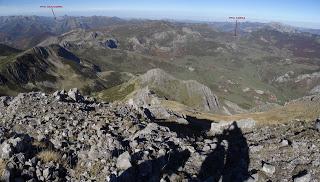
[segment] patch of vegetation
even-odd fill
[[[47,163],[51,162],[63,164],[65,162],[62,159],[62,158],[61,154],[55,151],[51,150],[46,150],[39,152],[37,155],[37,156],[42,162]]]
[[[75,173],[76,177],[79,181],[81,180],[81,176],[84,172],[88,172],[89,175],[96,178],[95,179],[95,180],[100,181],[105,181],[105,176],[101,175],[101,171],[102,171],[105,165],[99,161],[94,162],[88,171],[87,166],[83,166],[81,162],[82,161],[79,161],[76,166],[75,169]]]
[[[3,96],[1,95],[10,96],[14,96],[18,94],[19,93],[23,92],[27,92],[28,90],[29,89],[25,89],[20,86],[21,85],[10,83],[12,82],[9,82],[4,85],[1,85],[0,88],[0,95]]]
[[[123,79],[122,81],[123,75],[121,73],[117,72],[111,72],[111,74],[109,74],[106,80],[105,86],[106,84],[108,88],[110,88],[121,84],[122,82],[123,84]]]
[[[3,159],[0,159],[0,179],[1,179],[3,174],[6,169],[7,162]]]
[[[4,58],[0,58],[0,69],[4,68],[6,65],[15,61],[16,54],[11,54],[13,55],[2,57]]]
[[[177,101],[188,106],[195,107],[193,108],[199,109],[203,108],[203,98],[201,97],[201,93],[191,92],[190,93],[191,90],[187,88],[185,84],[178,80],[165,81],[167,82],[163,85],[157,85],[156,83],[152,85],[150,85],[149,89],[153,91],[157,96],[171,100]]]
[[[48,147],[47,143],[41,141],[35,140],[32,142],[32,146],[36,148],[37,150],[41,150],[47,148]],[[41,155],[43,155],[42,153]]]
[[[21,52],[21,50],[13,48],[4,44],[0,44],[0,56],[9,56],[13,54],[15,54]]]
[[[123,100],[126,96],[133,92],[135,88],[135,86],[134,84],[130,84],[123,87],[121,86],[123,85],[119,85],[103,91],[99,93],[98,93],[97,97],[107,102],[111,102],[119,100]]]

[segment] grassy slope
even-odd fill
[[[206,119],[212,121],[234,121],[242,119],[247,119],[251,118],[258,122],[258,124],[272,124],[288,122],[294,120],[314,121],[315,119],[319,117],[320,109],[320,102],[298,102],[289,104],[282,107],[273,109],[269,111],[263,112],[252,113],[238,114],[229,116],[225,115],[214,114],[199,112],[185,106],[179,103],[172,101],[163,100],[162,103],[163,106],[179,113],[195,117],[199,119]]]
[[[280,87],[280,88],[270,84],[259,77],[259,74],[269,78],[282,75],[288,71],[293,70],[298,73],[303,71],[316,69],[314,66],[300,63],[294,63],[290,65],[286,65],[282,66],[277,63],[267,62],[270,61],[260,55],[252,55],[240,58],[238,57],[226,54],[222,54],[214,56],[187,56],[179,58],[174,58],[170,60],[166,59],[141,55],[137,53],[126,53],[121,55],[121,53],[102,53],[101,55],[99,51],[93,55],[100,55],[94,58],[95,62],[106,69],[121,72],[123,71],[138,74],[144,73],[150,69],[158,67],[179,78],[184,80],[193,79],[208,86],[221,98],[225,98],[234,102],[246,108],[249,108],[255,105],[250,94],[243,93],[242,89],[247,87],[271,92],[275,94],[279,100],[279,103],[283,103],[288,100],[300,97],[304,94],[303,91],[293,90],[289,87],[285,86]],[[258,73],[258,64],[264,65],[265,67],[264,72],[271,69],[274,74],[270,76],[265,73]],[[234,85],[228,85],[225,81],[230,80],[238,84]],[[188,66],[196,69],[193,72],[188,70]],[[224,89],[228,89],[228,93],[224,93]],[[223,89],[218,89],[219,85],[223,87]],[[86,56],[90,57],[91,53]],[[267,99],[262,97],[262,99],[267,100]],[[254,59],[254,62],[250,61]],[[255,58],[251,57],[256,56]]]
[[[8,56],[19,53],[20,51],[21,53],[21,50],[13,48],[4,44],[0,44],[0,56]]]
[[[122,85],[119,85],[105,90],[95,94],[95,96],[107,102],[112,102],[122,100],[126,98],[126,96],[133,92],[135,90],[135,86],[134,84],[130,84],[122,88]]]

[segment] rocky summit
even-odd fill
[[[151,120],[139,108],[135,109],[130,105],[98,102],[95,99],[81,95],[76,88],[69,91],[58,91],[50,95],[38,92],[22,93],[15,97],[0,97],[0,171],[1,181],[27,181],[31,182],[42,181],[157,181],[165,182],[174,181],[263,181],[320,181],[320,145],[318,125],[320,121],[308,122],[296,120],[282,124],[269,125],[253,124],[251,120],[247,121],[222,123],[181,116],[186,122],[168,122],[161,120]]]

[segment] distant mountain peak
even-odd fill
[[[285,24],[278,22],[271,22],[267,24],[266,23],[266,27],[270,28],[274,30],[276,30],[280,32],[293,33],[297,33],[299,32],[296,27],[295,27]]]

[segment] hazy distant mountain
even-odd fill
[[[130,24],[132,23],[137,25],[142,22],[148,22],[151,20],[140,20],[136,19],[126,20],[115,17],[105,17],[101,16],[81,17],[66,16],[58,17],[56,21],[53,17],[32,16],[0,16],[0,42],[8,44],[21,49],[26,49],[34,46],[48,37],[61,34],[77,28],[86,29],[96,29],[116,25]],[[270,23],[248,22],[241,22],[239,25],[239,33],[248,33],[262,28],[267,26],[278,30],[294,32],[302,31],[317,34],[319,34],[319,30],[298,28],[293,27],[278,23]],[[234,23],[230,22],[207,22],[203,23],[199,22],[182,21],[170,21],[174,24],[208,24],[218,31],[229,32],[234,32]]]
[[[97,16],[87,17],[77,17],[65,16],[57,18],[57,20],[51,17],[31,16],[2,16],[0,19],[0,42],[6,43],[18,48],[25,49],[34,46],[48,37],[61,34],[77,28],[90,29],[98,28],[113,25],[118,25],[127,21],[114,17],[101,17]]]
[[[304,28],[300,28],[302,27],[298,28],[298,30],[300,30],[302,32],[308,32],[308,33],[320,35],[320,29],[316,29]]]
[[[259,29],[265,26],[265,23],[253,22],[238,22],[238,29],[239,33],[247,32],[251,32]],[[234,32],[235,28],[235,22],[209,22],[211,23],[207,23],[219,31],[228,32]]]
[[[303,32],[320,35],[320,29],[313,29],[297,27],[292,26],[277,22],[264,23],[256,22],[238,22],[238,29],[239,34],[243,33],[247,33],[261,29],[266,28],[268,28],[282,32],[293,33],[303,33]],[[220,31],[229,32],[234,32],[235,26],[235,22],[209,22],[208,24]]]

